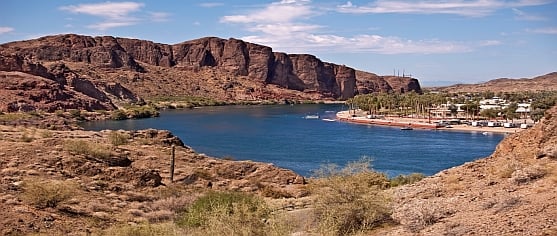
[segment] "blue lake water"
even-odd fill
[[[358,160],[363,156],[371,157],[374,170],[385,172],[390,176],[416,172],[432,175],[442,170],[490,155],[500,141],[505,137],[501,134],[492,134],[484,135],[478,132],[464,132],[421,130],[403,131],[398,128],[325,121],[322,118],[334,118],[336,112],[347,108],[340,105],[277,105],[275,106],[239,106],[207,107],[184,110],[171,110],[162,112],[159,118],[118,121],[104,121],[84,123],[83,128],[90,130],[115,129],[133,130],[151,128],[169,130],[182,139],[184,143],[198,152],[217,157],[231,157],[237,160],[249,160],[272,163],[278,166],[291,169],[305,176],[311,176],[312,171],[317,169],[323,164],[334,163],[342,166],[348,162]],[[320,119],[305,119],[304,116],[319,114]]]

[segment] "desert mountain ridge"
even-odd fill
[[[557,72],[552,72],[547,74],[530,78],[518,78],[520,79],[502,78],[494,79],[486,82],[473,84],[458,84],[447,86],[442,86],[428,87],[428,89],[433,91],[452,92],[454,93],[459,92],[484,92],[488,91],[495,92],[510,92],[533,91],[531,92],[540,91],[557,91]]]
[[[144,40],[103,36],[94,37],[74,34],[64,34],[23,41],[12,42],[0,45],[0,67],[1,85],[7,92],[0,96],[0,108],[5,111],[42,109],[49,110],[73,108],[113,110],[119,102],[135,102],[159,96],[182,96],[207,97],[222,101],[291,100],[344,100],[359,94],[378,92],[422,92],[418,79],[405,77],[383,76],[356,70],[347,66],[322,61],[315,56],[307,54],[288,54],[274,51],[269,47],[232,38],[228,39],[209,37],[191,40],[172,45],[157,43]]]

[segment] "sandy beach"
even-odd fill
[[[340,121],[360,124],[389,126],[402,127],[410,127],[413,129],[422,129],[441,130],[461,132],[502,133],[510,134],[519,132],[526,129],[516,128],[492,127],[473,126],[465,124],[452,125],[450,127],[439,126],[432,120],[416,118],[398,117],[390,117],[374,118],[372,119],[368,118],[363,114],[355,113],[358,115],[354,116],[347,111],[342,111],[337,113],[337,119]]]

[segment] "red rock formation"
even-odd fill
[[[0,45],[0,71],[18,71],[46,78],[71,87],[76,91],[98,100],[102,103],[107,103],[114,98],[130,101],[139,101],[132,91],[142,91],[150,96],[179,95],[199,96],[203,93],[216,99],[233,100],[253,96],[244,91],[255,91],[271,84],[280,88],[299,91],[307,94],[306,99],[316,98],[347,99],[355,95],[373,92],[394,92],[421,91],[417,80],[408,78],[390,77],[379,77],[370,73],[358,72],[347,66],[324,62],[312,55],[302,54],[289,54],[273,52],[270,47],[249,43],[236,39],[224,39],[213,37],[202,38],[173,45],[159,44],[150,41],[112,37],[108,36],[94,37],[70,34],[43,37],[35,40],[14,42]],[[284,90],[274,90],[270,97],[286,99],[292,97],[292,91]],[[190,73],[200,73],[195,77],[202,77],[193,81],[188,77],[181,76],[185,70]],[[173,85],[164,83],[180,83],[182,90]],[[132,92],[117,82],[122,81]],[[147,88],[132,88],[135,86],[150,86]],[[208,82],[210,76],[215,82]],[[71,69],[65,64],[71,64]]]
[[[114,107],[109,100],[103,101],[93,98],[62,85],[54,81],[37,76],[20,72],[4,72],[0,71],[0,86],[3,90],[0,94],[0,111],[9,112],[26,111],[32,111],[37,109],[44,110],[51,112],[61,109],[72,109],[99,110],[112,110]]]

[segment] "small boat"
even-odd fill
[[[400,130],[413,130],[413,128],[409,126],[404,126],[406,127],[401,127]]]
[[[303,118],[308,119],[319,119],[319,115],[307,115]]]
[[[482,135],[488,135],[490,133],[486,132],[482,132]]]
[[[325,118],[321,120],[324,120],[322,121],[332,122],[337,121],[335,119],[331,119]]]

